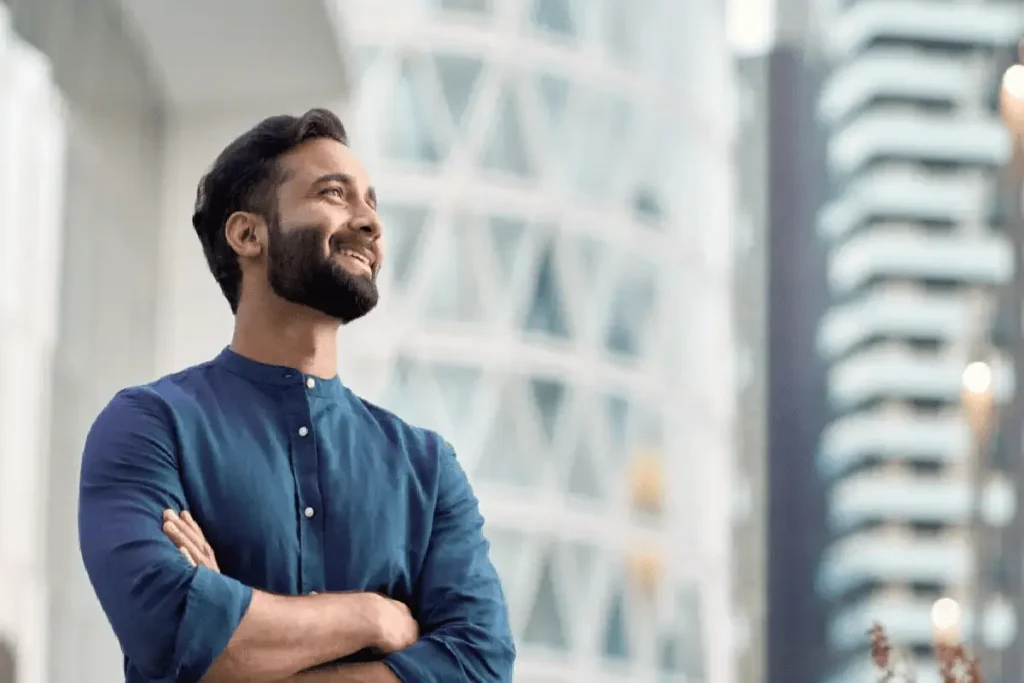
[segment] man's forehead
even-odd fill
[[[359,160],[348,147],[333,139],[315,139],[304,142],[283,156],[281,160],[291,179],[300,183],[312,183],[318,178],[333,174],[350,176],[357,185],[364,187],[369,186],[369,180],[365,169]]]

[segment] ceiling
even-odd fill
[[[129,22],[136,28],[169,104],[176,109],[209,109],[285,98],[300,101],[323,100],[326,105],[343,99],[347,92],[347,77],[335,19],[328,6],[329,0],[120,0]],[[275,84],[268,92],[267,83]]]

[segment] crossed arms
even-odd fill
[[[277,672],[271,680],[277,680],[281,672],[288,672],[322,663],[325,658],[343,656],[367,647],[375,647],[384,652],[393,653],[412,645],[418,638],[418,626],[405,604],[371,593],[353,593],[302,598],[283,598],[254,591],[252,604],[225,650],[214,662],[202,680],[207,683],[249,679],[256,673]],[[164,512],[164,532],[192,565],[220,573],[215,555],[200,527],[186,510],[180,515],[171,509]],[[335,667],[303,673],[280,680],[290,683],[389,683],[399,680],[387,665],[379,663]],[[291,627],[283,637],[281,632],[283,624]],[[334,619],[324,620],[323,614],[334,614]]]
[[[193,567],[161,530],[164,509],[185,509],[169,414],[161,399],[146,388],[120,393],[100,415],[89,434],[82,462],[79,516],[80,547],[90,579],[129,663],[129,679],[159,683],[430,683],[509,683],[515,654],[509,631],[507,613],[481,531],[482,520],[468,482],[450,450],[442,454],[432,534],[415,591],[421,637],[408,647],[391,652],[382,662],[301,673],[371,646],[393,646],[403,639],[395,634],[395,606],[377,595],[343,594],[290,597],[266,594],[205,566]]]

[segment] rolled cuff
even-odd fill
[[[252,596],[252,589],[236,580],[203,567],[198,567],[188,592],[184,614],[179,627],[175,650],[175,661],[179,663],[176,682],[199,682],[226,647],[248,609]]]
[[[454,683],[467,680],[465,673],[460,665],[458,656],[442,639],[426,636],[405,649],[388,655],[383,660],[402,683],[431,683],[435,681],[444,681],[448,683]]]

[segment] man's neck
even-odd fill
[[[282,301],[256,303],[242,303],[237,311],[231,348],[235,353],[261,363],[293,368],[303,373],[326,379],[337,376],[337,336],[339,323],[311,309]]]

